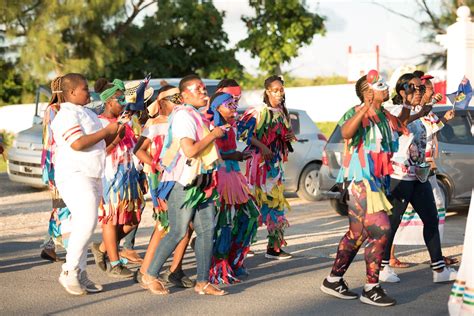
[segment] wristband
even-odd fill
[[[404,104],[402,105],[404,109],[405,108],[411,110],[412,108],[412,106],[411,105]]]

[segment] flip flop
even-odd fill
[[[396,258],[394,259],[390,259],[389,267],[400,268],[406,268],[410,267],[410,264],[408,263],[402,262]]]
[[[447,266],[459,263],[459,260],[457,258],[443,257],[444,261]]]

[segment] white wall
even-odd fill
[[[351,107],[359,103],[354,90],[354,84],[346,84],[344,85],[317,86],[290,88],[285,88],[287,108],[291,108],[304,110],[308,113],[312,120],[317,122],[326,121],[338,121],[343,114]],[[5,130],[14,133],[24,130],[32,126],[33,119],[35,108],[35,104],[24,104],[22,105],[12,105],[0,107],[0,130]],[[262,102],[263,90],[251,90],[243,92],[241,103],[243,107],[259,105]]]
[[[305,110],[314,122],[331,121],[338,121],[345,112],[351,107],[360,103],[355,93],[355,84],[345,84],[343,85],[313,86],[303,87],[285,88],[286,100],[287,107],[290,108]],[[244,106],[254,106],[260,104],[263,98],[263,90],[250,90],[243,92],[241,103]]]

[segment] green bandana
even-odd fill
[[[117,90],[125,91],[125,87],[123,81],[122,81],[118,79],[114,79],[114,80],[112,83],[113,87],[110,88],[104,91],[100,94],[100,98],[102,102],[105,102],[106,101],[115,94]]]

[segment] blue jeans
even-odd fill
[[[123,240],[123,248],[125,249],[132,250],[134,249],[135,241],[136,234],[138,229],[138,224],[134,229],[127,234],[122,240]]]
[[[187,232],[189,224],[192,220],[196,236],[195,250],[197,265],[197,273],[196,282],[208,282],[209,278],[209,271],[211,263],[214,227],[213,221],[215,212],[215,208],[212,202],[200,206],[194,209],[182,206],[186,196],[186,192],[181,184],[176,183],[169,196],[168,203],[169,231],[161,241],[158,246],[152,261],[148,269],[147,274],[157,277],[163,265]]]

